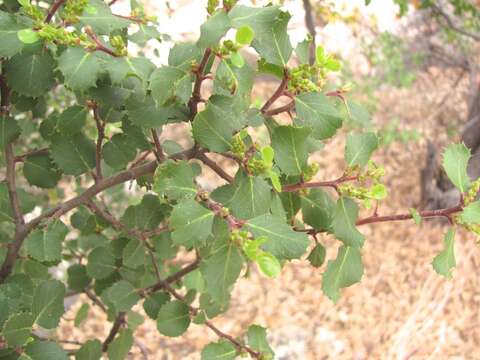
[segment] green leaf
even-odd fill
[[[77,312],[74,319],[74,326],[77,327],[78,327],[88,318],[89,312],[90,307],[88,303],[84,303]]]
[[[78,133],[82,130],[86,123],[86,121],[88,112],[87,108],[77,105],[69,107],[65,110],[58,116],[56,128],[62,133],[68,136],[73,134]]]
[[[209,344],[202,350],[201,355],[201,360],[234,360],[237,356],[237,350],[234,345],[227,341],[223,340],[218,342]]]
[[[238,171],[232,184],[228,184],[218,188],[212,192],[211,197],[215,200],[225,205],[231,212],[234,216],[246,220],[266,213],[270,210],[272,196],[270,187],[267,182],[260,177],[249,176],[244,171]]]
[[[120,220],[129,228],[134,228],[142,230],[152,230],[156,228],[165,217],[165,213],[169,207],[169,205],[161,204],[159,198],[152,194],[145,194],[140,204],[129,206]]]
[[[203,244],[211,233],[214,215],[214,213],[203,207],[193,200],[185,200],[174,207],[171,214],[170,223],[172,230],[173,228],[172,237],[174,244],[183,245],[187,247]]]
[[[30,336],[35,319],[31,313],[19,313],[11,316],[5,323],[3,327],[2,333],[9,347],[19,347],[25,344]]]
[[[239,44],[244,45],[248,45],[253,41],[255,34],[254,30],[249,26],[248,25],[244,25],[239,27],[236,33],[236,40]]]
[[[43,95],[50,90],[53,85],[55,80],[54,73],[54,62],[52,57],[46,52],[42,54],[35,54],[24,53],[16,55],[8,61],[5,67],[5,74],[9,87],[19,94],[35,98]]]
[[[321,189],[311,189],[309,193],[302,197],[302,213],[304,222],[317,230],[326,230],[330,232],[335,212],[336,206],[332,199],[326,192]]]
[[[102,355],[102,343],[98,340],[90,340],[86,342],[81,346],[81,347],[75,354],[75,360],[100,360],[100,359]]]
[[[288,260],[298,258],[300,258],[305,252],[309,243],[308,237],[305,233],[296,232],[282,220],[269,214],[265,214],[250,220],[246,223],[245,228],[253,234],[255,238],[261,237],[263,236],[269,239],[261,246],[264,250],[272,254],[277,258],[281,260]]]
[[[451,269],[455,267],[456,263],[454,251],[454,245],[455,229],[451,227],[445,235],[444,240],[444,250],[437,255],[432,261],[432,265],[435,271],[439,274],[444,276],[448,278],[452,277],[451,273]]]
[[[311,265],[317,268],[321,267],[323,264],[325,260],[326,255],[326,251],[324,246],[320,244],[318,244],[313,248],[308,257],[308,259]]]
[[[129,352],[133,345],[134,341],[133,336],[133,332],[129,329],[121,329],[118,335],[108,347],[108,356],[109,360],[122,360],[126,359]]]
[[[82,24],[91,26],[96,34],[103,35],[109,35],[112,31],[127,28],[131,23],[129,20],[113,15],[108,5],[104,2],[100,0],[89,0],[88,5],[85,9],[82,15],[78,17],[78,18]]]
[[[65,287],[62,282],[55,280],[45,280],[38,285],[34,291],[32,308],[32,312],[36,319],[35,322],[44,328],[48,329],[52,329],[58,326],[61,317],[64,313],[65,309],[64,308]]]
[[[272,133],[272,143],[271,143],[275,153],[275,161],[285,175],[301,175],[307,166],[308,152],[308,144],[307,139],[312,131],[307,128],[298,128],[291,126],[277,126]]]
[[[95,52],[86,52],[83,48],[75,47],[69,47],[62,53],[58,59],[58,68],[64,76],[66,85],[75,91],[84,91],[91,87],[95,87],[97,79],[102,71],[102,65],[99,58],[95,54]]]
[[[181,69],[185,71],[190,71],[192,62],[199,64],[204,53],[204,51],[198,47],[194,43],[184,42],[177,42],[172,48],[169,53],[168,60],[168,65],[176,67]]]
[[[0,222],[5,221],[13,221],[13,213],[11,207],[10,200],[7,187],[5,183],[0,182]],[[17,189],[17,193],[19,198],[20,206],[22,213],[26,214],[32,211],[36,204],[35,200],[31,195],[27,193],[22,189]]]
[[[329,299],[336,303],[340,297],[340,289],[343,288],[348,287],[360,281],[363,275],[363,266],[360,252],[358,248],[347,246],[342,246],[338,252],[337,259],[328,261],[327,268],[322,279],[322,290]]]
[[[136,268],[144,264],[145,260],[145,248],[142,242],[136,239],[131,239],[128,243],[123,250],[123,264],[128,267]]]
[[[361,167],[365,166],[368,162],[371,155],[378,147],[379,143],[376,134],[369,132],[371,133],[348,134],[346,143],[345,152],[345,158],[347,165],[351,167],[357,165]]]
[[[467,191],[471,184],[467,172],[467,167],[471,154],[469,149],[462,142],[461,144],[453,144],[449,146],[445,151],[443,155],[443,167],[448,177],[457,188],[463,193]]]
[[[140,29],[136,32],[128,36],[128,39],[133,42],[141,46],[144,46],[149,40],[156,39],[161,42],[162,35],[161,34],[155,26],[150,26],[142,24],[138,24],[139,28]]]
[[[256,261],[262,273],[267,276],[271,278],[277,277],[281,271],[281,265],[276,257],[271,254],[266,252],[262,252],[256,257]]]
[[[334,107],[329,99],[323,94],[313,92],[298,95],[295,100],[297,115],[300,121],[307,126],[313,129],[312,135],[317,139],[323,140],[332,137],[342,125],[342,118],[338,110]]]
[[[126,135],[122,134],[116,134],[103,146],[102,151],[103,158],[106,164],[115,169],[124,169],[129,163],[135,159],[137,152],[135,147],[131,145],[130,139]]]
[[[106,303],[112,304],[117,312],[125,312],[130,310],[140,299],[139,295],[133,286],[129,282],[122,280],[117,282],[111,287],[102,293],[102,300]]]
[[[201,25],[200,29],[201,33],[200,38],[198,41],[198,46],[202,48],[207,48],[212,47],[218,45],[220,39],[224,36],[231,26],[229,17],[225,11],[217,11],[214,15],[210,16],[206,22]]]
[[[476,201],[472,203],[471,203],[465,207],[460,215],[460,219],[462,223],[469,224],[480,224],[480,201]]]
[[[243,260],[240,251],[236,245],[229,241],[229,239],[224,239],[224,243],[212,252],[211,256],[204,260],[200,266],[200,270],[206,283],[206,289],[208,293],[215,302],[222,304],[227,304],[230,298],[230,292],[239,275],[243,265]]]
[[[364,235],[358,231],[355,225],[358,218],[358,206],[355,201],[349,198],[342,197],[337,200],[337,205],[332,225],[334,235],[338,239],[342,241],[345,245],[358,248],[362,247],[365,239]]]
[[[21,132],[21,130],[16,121],[12,118],[8,116],[0,116],[0,146],[3,151],[6,145],[18,138]]]
[[[135,77],[142,81],[143,84],[145,84],[154,70],[155,66],[149,59],[142,57],[138,58],[124,57],[110,57],[105,65],[105,68],[108,73],[113,84],[116,85],[120,84],[126,79],[130,77]]]
[[[231,149],[231,145],[230,141],[234,131],[239,130],[246,125],[247,118],[243,110],[238,108],[239,103],[235,103],[235,99],[224,96],[215,96],[210,98],[206,108],[195,116],[192,127],[192,133],[195,140],[205,147],[215,152],[225,152]]]
[[[199,269],[196,270],[191,272],[184,277],[183,281],[184,285],[187,290],[194,290],[200,293],[204,292],[205,286],[205,281]]]
[[[169,100],[174,99],[176,95],[184,103],[190,97],[192,89],[192,82],[189,74],[177,68],[169,66],[164,66],[153,71],[150,77],[150,88],[152,95],[158,106],[162,106]],[[186,91],[181,88],[186,85],[188,86]],[[184,77],[187,80],[187,84],[184,83]]]
[[[157,107],[151,95],[143,96],[145,95],[134,94],[126,101],[126,109],[130,120],[132,124],[143,128],[158,128],[165,124],[170,120],[181,121],[188,118],[188,114],[182,111],[185,109],[176,105],[171,105],[163,107]]]
[[[48,154],[31,154],[33,155],[28,155],[25,159],[23,167],[23,174],[26,179],[30,185],[34,185],[43,188],[54,188],[57,184],[61,177],[61,173],[59,171],[55,166],[53,162]]]
[[[95,167],[95,144],[83,134],[79,133],[72,136],[57,135],[53,137],[51,147],[51,155],[54,161],[57,165],[65,174],[77,176],[86,172]]]
[[[113,254],[106,248],[102,246],[96,248],[88,255],[87,262],[87,274],[91,277],[98,280],[104,279],[106,278],[116,271],[115,258]]]
[[[253,86],[255,73],[251,66],[247,62],[241,67],[235,66],[230,59],[222,59],[216,70],[214,82],[214,91],[216,94],[228,96],[233,94],[248,97],[250,94]]]
[[[18,38],[22,43],[27,44],[32,44],[40,40],[40,38],[37,33],[38,32],[33,31],[33,29],[28,28],[26,29],[19,30],[17,34]]]
[[[371,115],[364,107],[357,103],[352,101],[348,100],[347,105],[348,103],[348,110],[346,115],[353,124],[358,127],[368,129],[372,128],[372,120]]]
[[[197,194],[197,189],[194,183],[194,179],[200,173],[191,165],[185,161],[179,161],[167,160],[159,166],[155,172],[153,190],[160,195],[164,195],[173,200],[180,200],[188,198],[192,198]]]
[[[68,233],[68,229],[60,220],[56,220],[48,225],[45,229],[37,230],[29,234],[25,240],[25,248],[29,256],[39,261],[61,261],[62,245],[65,238]]]
[[[290,14],[281,11],[279,7],[275,6],[271,6],[260,8],[237,5],[228,13],[234,27],[238,29],[246,25],[250,26],[256,34],[252,44],[256,51],[269,63],[282,66],[286,65],[292,53],[292,47],[287,32],[287,26],[290,19]]]
[[[25,360],[68,360],[68,356],[66,352],[56,343],[52,341],[44,341],[36,340],[28,344],[23,355],[21,356],[27,356]]]
[[[12,15],[2,11],[0,11],[0,57],[4,57],[8,58],[11,57],[17,53],[22,49],[23,45],[18,36],[18,31],[25,27],[16,23],[15,19]]]
[[[160,333],[166,336],[172,337],[176,337],[181,335],[189,328],[190,322],[189,307],[181,301],[176,300],[167,303],[163,305],[160,309],[157,320],[157,328]]]
[[[168,302],[170,298],[168,294],[160,292],[157,292],[152,294],[144,301],[143,306],[145,313],[152,319],[156,320],[161,306]]]
[[[248,345],[254,350],[262,354],[265,360],[273,359],[274,353],[267,340],[267,332],[265,328],[258,325],[252,325],[248,328],[247,335]]]

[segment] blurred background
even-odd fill
[[[368,109],[371,115],[363,113],[350,120],[345,128],[360,127],[374,128],[381,136],[381,146],[373,159],[386,167],[389,198],[379,208],[380,215],[404,212],[411,208],[439,208],[455,204],[459,196],[445,179],[438,166],[441,148],[449,142],[464,141],[474,155],[468,169],[472,176],[480,176],[480,29],[480,1],[466,0],[411,1],[403,0],[375,0],[367,7],[364,0],[287,0],[279,2],[292,14],[289,30],[293,46],[309,34],[343,63],[342,72],[331,80],[330,89],[349,88],[348,96]],[[226,332],[239,336],[249,324],[256,323],[268,327],[270,340],[278,359],[480,359],[480,286],[479,275],[480,251],[475,238],[461,231],[457,236],[455,246],[457,266],[450,281],[438,276],[431,267],[432,258],[441,250],[445,226],[440,222],[424,222],[419,226],[411,221],[364,226],[360,229],[367,237],[364,254],[365,273],[361,283],[344,290],[338,305],[332,304],[321,292],[321,269],[315,269],[300,260],[288,263],[281,276],[273,280],[265,278],[255,271],[237,283],[230,310],[213,322]],[[148,14],[157,16],[160,24],[159,41],[152,41],[133,51],[144,52],[157,64],[166,63],[168,52],[175,41],[195,40],[206,17],[206,0],[143,1]],[[179,339],[166,338],[159,334],[153,321],[147,320],[139,327],[136,350],[131,357],[167,360],[199,359],[201,348],[216,337],[201,326],[194,325]],[[320,176],[325,179],[335,178],[343,173],[343,135],[328,143],[315,159],[321,165]],[[68,321],[63,322],[62,333],[72,339],[88,336],[101,337],[109,331],[103,314],[92,309],[88,321],[76,328]],[[276,86],[275,79],[260,77],[253,95],[260,101],[268,98]],[[327,258],[333,258],[337,251],[335,241],[326,237],[322,240],[327,246]],[[129,1],[117,1],[114,6],[115,12],[129,14]],[[220,180],[207,172],[202,180],[208,185]],[[75,303],[67,316],[74,317],[80,305]],[[260,5],[264,1],[240,1]],[[172,128],[169,135],[182,132]]]

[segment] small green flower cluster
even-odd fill
[[[44,17],[44,13],[41,11],[39,7],[35,6],[30,3],[30,0],[18,0],[19,4],[22,6],[21,11],[23,14],[32,19],[36,22],[43,22]]]
[[[115,54],[119,56],[127,56],[128,54],[127,47],[122,36],[118,35],[116,35],[110,37],[110,43],[111,45],[114,49]]]
[[[290,74],[290,78],[288,86],[289,90],[296,93],[308,92],[312,92],[320,90],[324,86],[325,82],[325,78],[317,77],[318,73],[318,69],[317,65],[302,64],[297,67],[291,70]],[[314,79],[317,78],[315,82],[311,79]]]
[[[64,21],[69,24],[73,24],[78,23],[79,19],[78,18],[83,12],[88,5],[89,1],[87,0],[67,0],[62,13],[61,16]]]
[[[303,173],[303,178],[305,182],[312,180],[319,170],[319,164],[317,163],[311,163],[313,164],[309,164]]]
[[[49,24],[43,23],[41,27],[37,31],[37,35],[46,42],[55,43],[59,45],[72,46],[76,46],[80,45],[87,48],[93,48],[96,46],[93,41],[88,38],[86,34],[76,31],[69,32],[65,28],[61,27],[57,27],[53,25]]]
[[[463,203],[464,201],[464,206],[466,206],[473,202],[475,200],[480,189],[480,178],[479,178],[472,183],[470,189],[464,194]]]
[[[245,157],[245,153],[247,148],[243,140],[244,136],[243,132],[238,132],[232,137],[231,144],[231,150],[233,154],[242,159]]]
[[[387,195],[387,190],[385,185],[381,183],[381,179],[385,174],[384,168],[379,166],[370,160],[367,166],[367,169],[365,173],[358,175],[358,181],[361,186],[356,186],[352,184],[346,183],[338,186],[339,192],[343,195],[363,201],[364,207],[368,209],[372,207],[373,201],[377,201],[385,199]],[[355,169],[347,172],[349,174],[355,173]]]

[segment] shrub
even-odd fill
[[[356,226],[375,222],[445,217],[453,224],[445,239],[445,249],[432,261],[436,270],[447,277],[455,261],[453,250],[454,227],[459,226],[478,232],[479,203],[474,200],[480,182],[470,182],[465,171],[470,152],[462,145],[449,146],[444,157],[444,170],[463,195],[461,204],[452,208],[387,216],[359,217],[360,207],[370,208],[386,197],[382,167],[369,160],[379,143],[374,132],[350,132],[346,137],[345,170],[340,178],[329,181],[313,181],[320,168],[308,158],[339,132],[344,118],[366,115],[357,105],[350,108],[343,89],[325,92],[328,74],[339,70],[340,62],[318,47],[315,64],[308,64],[309,39],[293,50],[286,30],[290,15],[276,6],[257,8],[237,5],[232,1],[208,1],[208,16],[197,43],[178,43],[170,50],[168,65],[157,67],[145,57],[131,55],[126,46],[131,42],[143,46],[149,39],[163,39],[154,22],[134,0],[130,16],[113,15],[109,5],[99,0],[61,0],[42,2],[5,0],[0,8],[1,105],[0,138],[3,155],[5,180],[0,184],[0,298],[1,358],[12,359],[99,359],[105,352],[110,359],[124,359],[134,344],[134,330],[144,319],[134,306],[142,303],[145,314],[156,321],[159,332],[166,336],[181,336],[192,322],[210,328],[220,339],[202,349],[202,359],[232,359],[243,353],[257,359],[272,359],[273,352],[266,340],[266,328],[250,325],[244,337],[235,338],[221,331],[210,320],[228,310],[232,289],[239,276],[255,266],[267,277],[276,277],[289,260],[306,258],[315,268],[323,265],[326,251],[317,235],[328,232],[342,243],[336,259],[329,261],[323,273],[323,293],[335,302],[340,298],[341,289],[360,281],[363,273],[361,254],[365,238]],[[56,329],[64,312],[64,299],[82,293],[107,314],[112,324],[108,337],[62,347],[62,340],[47,339],[39,329]],[[252,106],[251,93],[255,78],[263,72],[278,77],[279,87],[261,107]],[[166,124],[183,122],[191,126],[191,147],[186,149],[169,139],[161,139],[159,133]],[[195,182],[203,166],[212,169],[226,184],[208,192]],[[242,56],[241,48],[253,48],[260,58],[256,67],[248,64]],[[236,164],[234,176],[211,158],[213,152]],[[76,326],[88,317],[89,305],[85,301],[74,319]],[[61,263],[67,263],[66,279],[58,279],[53,270]],[[208,98],[202,86],[206,80],[214,82]],[[254,136],[263,130],[268,136],[263,144]],[[121,186],[129,181],[134,189],[131,193]],[[288,126],[277,118],[290,115]],[[288,99],[285,105],[277,105],[280,97]],[[224,37],[233,28],[235,37]],[[294,52],[299,63],[289,60]]]

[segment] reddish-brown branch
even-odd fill
[[[198,268],[200,262],[200,258],[197,258],[195,261],[163,280],[147,288],[143,292],[143,297],[150,293],[153,293],[160,290],[164,289],[165,283],[170,284],[174,283],[182,279],[184,276]]]
[[[95,178],[96,182],[100,181],[102,178],[101,159],[102,161],[102,149],[103,141],[105,137],[105,124],[101,118],[100,118],[97,106],[96,107],[96,103],[93,107],[93,111],[94,117],[96,123],[97,131],[96,156],[96,174]]]
[[[238,350],[247,352],[252,358],[256,359],[261,360],[261,354],[255,351],[249,347],[241,343],[230,335],[225,333],[219,329],[211,322],[211,321],[207,320],[203,323],[214,332],[218,336],[232,343]],[[162,288],[169,293],[178,300],[186,304],[188,307],[192,315],[197,315],[201,310],[192,306],[186,301],[185,297],[178,293],[170,284],[163,280],[162,284],[163,284]]]
[[[45,23],[49,23],[52,19],[55,14],[58,10],[66,1],[67,0],[56,0],[52,5],[49,10],[45,19]]]
[[[233,216],[229,213],[228,209],[223,206],[223,204],[213,201],[209,196],[208,192],[204,191],[199,191],[198,196],[199,200],[203,201],[208,208],[217,216],[222,217],[228,224],[229,229],[232,230],[240,229],[245,223],[245,221],[237,218]]]
[[[289,77],[287,70],[285,69],[283,78],[278,88],[277,89],[273,94],[265,103],[260,110],[263,113],[265,113],[277,99],[281,97],[284,93],[288,85]]]
[[[24,162],[26,158],[26,157],[30,156],[39,155],[45,155],[49,154],[49,148],[42,148],[40,149],[32,150],[20,155],[15,156],[15,162]]]
[[[125,314],[124,312],[120,312],[115,319],[114,323],[107,337],[104,341],[102,347],[103,352],[107,351],[110,344],[114,339],[116,335],[125,323]]]
[[[104,52],[113,57],[118,57],[119,55],[115,53],[115,52],[104,45],[93,31],[93,30],[90,26],[86,26],[85,28],[85,32],[91,39],[95,44],[96,46],[94,50]]]
[[[202,102],[201,95],[201,88],[203,81],[206,78],[204,73],[212,52],[211,49],[207,48],[199,65],[195,72],[196,79],[195,82],[191,97],[188,104],[192,121],[198,111],[198,103]]]
[[[314,182],[300,183],[289,185],[285,185],[282,189],[283,192],[293,192],[304,189],[311,188],[329,187],[333,188],[337,190],[339,184],[350,181],[354,181],[359,178],[356,176],[343,176],[335,180],[318,182]]]
[[[361,225],[382,222],[399,221],[413,219],[413,215],[410,213],[406,214],[402,214],[383,216],[376,215],[361,219],[356,222],[357,225]],[[457,205],[457,206],[449,208],[433,210],[430,210],[419,212],[419,216],[425,219],[429,218],[440,217],[445,217],[450,219],[450,216],[463,210],[463,205]]]
[[[289,112],[293,110],[295,106],[295,105],[294,101],[291,102],[283,106],[269,110],[263,111],[263,115],[268,117],[272,116],[277,115],[284,112]]]
[[[19,250],[26,236],[42,222],[51,218],[57,218],[63,215],[81,205],[89,202],[93,197],[107,189],[119,184],[132,180],[144,175],[149,174],[154,172],[158,165],[158,161],[153,161],[148,163],[122,172],[110,177],[102,179],[79,195],[58,205],[51,209],[46,211],[23,226],[16,236],[14,241],[8,250],[6,258],[0,270],[0,285],[9,276],[16,261]],[[194,148],[172,155],[168,158],[175,159],[190,159],[196,156],[197,148]]]
[[[151,131],[154,142],[155,148],[155,155],[159,163],[165,160],[165,155],[162,148],[157,131],[154,129],[151,130]]]
[[[222,178],[231,184],[234,180],[232,176],[231,176],[225,171],[214,161],[208,157],[205,153],[201,152],[195,157],[201,161],[210,168],[217,174]]]

